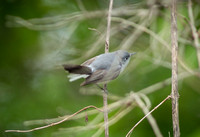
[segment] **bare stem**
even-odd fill
[[[108,94],[107,88],[107,84],[104,84],[103,100],[104,108],[104,117],[105,131],[105,137],[109,137],[109,128],[108,125],[109,127],[108,118],[108,113],[107,98],[107,92]]]
[[[195,26],[194,18],[192,8],[192,2],[193,1],[189,0],[188,5],[188,10],[190,21],[190,23],[189,21],[192,30],[192,34],[194,39],[194,44],[196,48],[197,52],[197,56],[199,69],[200,69],[200,45],[198,35],[197,30]]]
[[[179,119],[178,99],[179,98],[178,87],[178,50],[177,33],[177,29],[176,12],[176,0],[172,0],[171,17],[171,35],[172,53],[172,89],[171,93],[172,101],[172,113],[173,127],[173,131],[174,137],[180,137]]]
[[[135,128],[148,116],[159,107],[167,100],[171,98],[170,94],[169,96],[168,96],[161,102],[148,113],[134,125],[132,129],[127,133],[126,137],[130,137],[130,135]]]
[[[105,137],[109,137],[109,127],[108,118],[108,114],[107,99],[107,92],[108,94],[107,89],[107,84],[104,84],[104,91],[103,95],[104,111],[104,115],[105,131]],[[108,53],[109,51],[109,46],[110,32],[111,20],[111,16],[113,4],[113,0],[110,0],[108,15],[107,20],[107,29],[106,34],[105,49],[105,53]]]
[[[149,122],[154,132],[156,137],[163,137],[163,136],[158,126],[156,121],[152,115],[150,113],[148,117],[147,118],[147,119]],[[149,112],[149,110],[145,104],[142,100],[140,96],[136,94],[134,94],[134,96],[135,100],[146,116]],[[143,96],[145,96],[144,93]]]
[[[95,106],[88,106],[86,107],[85,107],[81,109],[73,114],[57,122],[52,123],[47,125],[35,128],[28,130],[7,130],[4,132],[30,132],[43,129],[46,128],[57,125],[64,122],[78,114],[83,111],[89,108],[94,108],[99,111],[102,112],[103,112],[103,111]]]
[[[107,29],[106,36],[105,49],[105,53],[108,53],[109,51],[109,45],[110,33],[111,19],[112,8],[113,4],[113,0],[110,0],[109,8],[107,20]]]

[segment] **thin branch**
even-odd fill
[[[171,98],[170,94],[169,96],[168,96],[161,102],[148,113],[134,125],[132,129],[127,133],[126,137],[130,137],[130,135],[135,128],[149,115],[159,107],[167,100]]]
[[[94,28],[88,28],[88,29],[96,32],[100,35],[102,35],[102,33],[98,30]]]
[[[103,100],[104,108],[104,115],[105,131],[105,137],[109,137],[109,129],[108,114],[107,99],[107,92],[108,94],[107,89],[107,84],[104,84]],[[108,53],[109,51],[109,46],[110,32],[111,20],[111,16],[113,4],[113,0],[110,0],[109,9],[108,11],[107,24],[106,38],[105,45],[105,53]]]
[[[26,20],[22,18],[14,16],[6,16],[7,21],[6,24],[9,27],[26,27],[30,29],[37,30],[51,30],[63,27],[67,25],[68,23],[76,21],[79,21],[92,18],[100,18],[105,16],[105,14],[109,11],[105,10],[88,11],[84,11],[82,8],[83,11],[75,12],[69,14],[65,14],[53,16],[46,17],[40,18],[34,18]],[[112,10],[112,15],[119,16],[134,16],[132,15],[138,16],[142,16],[137,13],[141,13],[145,9],[141,9],[139,5],[133,4],[134,5],[123,6],[116,8]],[[76,0],[79,1],[81,2],[81,0]],[[123,8],[123,13],[122,11]]]
[[[150,113],[148,117],[147,118],[147,119],[149,122],[154,132],[156,137],[163,137],[163,136],[157,124],[155,119],[154,118]],[[133,94],[133,96],[139,106],[143,111],[146,116],[149,112],[148,107],[147,109],[147,105],[146,107],[144,103],[142,100],[139,95],[135,94]]]
[[[104,111],[100,109],[95,106],[88,106],[86,107],[85,107],[81,109],[73,114],[65,118],[64,119],[57,122],[52,123],[47,125],[35,128],[28,130],[7,130],[4,132],[30,132],[43,129],[46,128],[60,124],[64,122],[73,117],[79,113],[89,108],[94,108],[99,111],[102,112]]]
[[[167,79],[162,81],[145,88],[136,92],[141,93],[147,95],[152,93],[171,84],[171,78],[169,78]],[[68,117],[68,115],[66,116],[50,119],[38,120],[25,121],[24,124],[27,126],[35,125],[39,125],[47,123],[51,123],[62,120],[63,119],[67,117]],[[130,95],[126,97],[116,99],[118,100],[108,105],[109,111],[110,112],[111,112],[115,111],[118,107],[122,106],[125,103],[127,103],[132,100],[131,99],[130,96],[131,96],[131,92]],[[179,73],[178,80],[182,80],[196,74],[192,74],[187,72],[184,72],[180,74]],[[86,116],[82,113],[80,113],[70,119],[77,119],[85,117]],[[90,110],[86,113],[89,115],[91,115],[96,114],[96,110]],[[109,98],[110,96],[111,92],[110,94],[109,92]],[[102,107],[101,109],[103,109]]]
[[[173,131],[174,137],[180,137],[179,119],[179,112],[178,101],[179,97],[178,88],[178,52],[177,29],[177,24],[176,7],[176,0],[172,0],[171,15],[171,36],[172,54],[172,89],[171,93],[172,101],[172,113],[173,127]]]
[[[133,44],[140,36],[143,32],[141,29],[135,29],[130,35],[123,39],[123,40],[120,45],[123,45],[119,47],[122,47],[122,49],[129,49]],[[149,23],[149,20],[147,19],[143,20],[138,24],[141,24],[141,26],[146,26],[147,23]]]
[[[76,0],[78,6],[81,11],[86,12],[87,12],[87,11],[82,1],[83,0]]]
[[[107,29],[106,36],[105,49],[105,53],[108,53],[109,51],[109,46],[110,32],[111,20],[111,16],[113,4],[113,0],[110,0],[109,8],[107,22]]]
[[[65,128],[61,128],[56,134],[57,136],[62,133],[63,134],[76,131],[77,132],[90,131],[88,130],[99,129],[91,136],[94,137],[99,137],[104,131],[104,122],[100,122],[101,120],[101,116],[99,120],[97,117],[98,120],[94,123],[92,125],[91,121],[87,126],[80,126]],[[109,126],[111,126],[115,124],[127,114],[135,107],[136,107],[136,103],[132,102],[131,104],[127,106],[127,103],[125,103],[119,106],[120,107],[122,107],[118,110],[119,111],[115,113],[114,116],[111,117],[109,122]],[[134,100],[129,100],[132,101]]]
[[[40,120],[36,120],[26,121],[23,123],[27,126],[43,124],[48,123],[48,124],[53,123],[56,121],[60,121],[62,119],[66,119],[64,118],[69,117],[67,116],[69,115],[57,118],[50,119]],[[124,98],[123,98],[108,105],[109,111],[110,112],[112,112],[116,110],[116,109],[129,101],[131,100],[127,97],[126,97]],[[74,119],[79,119],[85,117],[85,114],[84,113],[80,113],[75,116],[70,119],[76,120]],[[97,114],[97,111],[95,110],[88,110],[87,113],[89,115]],[[99,108],[102,109],[103,111],[103,108]]]
[[[104,124],[105,128],[105,137],[109,137],[109,129],[108,125],[109,127],[108,117],[108,113],[107,98],[107,84],[104,84],[103,100],[104,108],[104,120],[105,126]]]
[[[130,104],[130,106],[125,106],[118,111],[110,120],[109,122],[109,126],[111,126],[115,124],[116,123],[121,119],[133,109],[136,105],[137,104],[132,104],[134,103]],[[103,131],[101,127],[99,129],[92,137],[99,137],[102,133]]]
[[[147,28],[146,27],[139,24],[137,24],[128,20],[118,17],[112,17],[112,21],[118,22],[122,22],[124,24],[132,26],[145,32],[153,37],[159,42],[165,46],[167,50],[169,50],[171,53],[171,49],[170,46],[167,42],[154,32],[151,30]],[[189,72],[193,73],[192,72],[192,69],[185,65],[185,64],[181,58],[178,58],[180,64],[183,68]]]
[[[190,21],[190,25],[192,30],[192,34],[194,39],[194,44],[196,48],[197,52],[197,56],[199,69],[200,69],[200,45],[198,35],[197,28],[196,30],[194,19],[192,8],[192,2],[193,1],[189,0],[188,5],[188,10]]]
[[[116,22],[120,22],[124,24],[129,25],[142,31],[152,36],[153,37],[162,44],[164,45],[162,46],[165,46],[170,52],[171,50],[168,43],[154,32],[151,30],[147,28],[143,25],[139,24],[136,23],[119,17],[112,17],[112,21]]]

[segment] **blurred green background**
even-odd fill
[[[62,68],[61,65],[65,63],[71,63],[78,64],[92,57],[104,52],[104,48],[106,27],[106,12],[109,4],[109,0],[8,0],[2,0],[0,3],[0,101],[0,136],[7,137],[47,137],[51,136],[62,137],[88,137],[97,134],[99,127],[95,128],[95,124],[90,123],[96,118],[99,122],[103,122],[103,114],[98,114],[88,115],[89,120],[85,123],[85,117],[74,120],[70,120],[61,124],[38,131],[27,133],[5,133],[4,131],[8,129],[30,129],[41,125],[24,125],[24,121],[33,120],[55,118],[62,116],[71,114],[88,105],[94,105],[101,108],[103,103],[100,90],[94,86],[79,87],[82,79],[72,83],[68,82],[67,75]],[[111,99],[107,100],[109,104],[129,96],[131,91],[144,94],[151,103],[151,109],[171,93],[171,83],[162,81],[166,80],[170,81],[171,74],[170,13],[170,1],[148,0],[149,1],[135,0],[115,0],[113,8],[113,18],[111,30],[110,51],[114,51],[120,49],[124,49],[131,52],[134,51],[138,54],[132,58],[128,66],[121,76],[108,84],[109,95]],[[179,38],[179,67],[180,119],[181,137],[200,137],[200,81],[198,63],[196,49],[194,46],[194,38],[190,27],[191,19],[188,15],[188,2],[183,0],[178,2],[177,11],[178,28]],[[125,136],[135,123],[141,119],[144,115],[143,111],[135,104],[135,100],[131,99],[130,106],[125,102],[109,113],[109,119],[113,119],[117,122],[110,126],[110,137],[120,137]],[[172,136],[171,101],[167,101],[152,114],[156,120],[159,128],[163,136]],[[153,137],[155,135],[148,121],[145,120],[133,131],[132,136],[139,137]],[[200,2],[198,0],[193,1],[192,10],[195,24],[198,34],[200,34]],[[131,108],[129,113],[120,118],[116,115],[126,111],[129,107]],[[104,136],[104,132],[100,132],[99,136]],[[89,110],[81,112],[86,115]],[[87,128],[89,125],[94,127],[93,129]]]

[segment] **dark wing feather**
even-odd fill
[[[78,65],[72,65],[67,64],[63,65],[64,69],[68,71],[69,73],[80,74],[91,74],[92,72],[92,71],[89,67]]]

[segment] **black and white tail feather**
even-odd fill
[[[86,78],[90,76],[92,74],[92,70],[88,67],[86,66],[76,65],[72,65],[67,64],[63,65],[64,69],[70,73],[68,76],[70,82],[72,82],[82,78]]]

